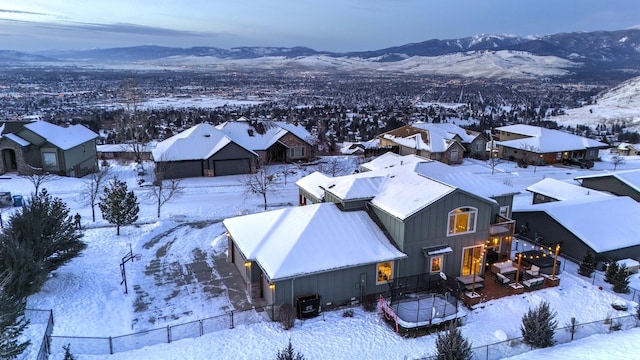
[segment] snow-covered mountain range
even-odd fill
[[[148,46],[70,51],[46,51],[30,54],[0,51],[0,62],[9,63],[56,61],[62,64],[82,62],[95,63],[115,62],[154,66],[188,66],[201,67],[212,66],[223,69],[284,69],[291,68],[348,71],[382,71],[412,74],[462,76],[489,78],[536,78],[554,76],[583,76],[606,75],[624,79],[640,74],[640,29],[635,28],[627,30],[565,33],[536,37],[522,37],[506,35],[482,35],[457,39],[443,40],[436,39],[378,50],[357,52],[337,53],[318,51],[305,47],[242,47],[227,49],[208,47],[176,48],[172,47]]]

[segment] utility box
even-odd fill
[[[303,319],[312,318],[318,316],[320,305],[320,296],[317,294],[312,295],[296,297],[296,306],[298,317],[299,319]]]
[[[14,195],[12,196],[13,202],[13,206],[16,207],[21,207],[23,204],[23,197],[20,195]]]

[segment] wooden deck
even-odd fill
[[[476,289],[476,292],[481,295],[481,301],[479,302],[484,302],[509,296],[513,295],[509,285],[502,285],[496,281],[496,275],[491,272],[486,272],[484,275],[484,280],[483,284],[484,286],[480,289]],[[541,284],[543,285],[532,288],[524,287],[523,292],[527,292],[536,291],[544,288],[548,286],[546,283]],[[519,281],[519,284],[522,284],[522,281]]]

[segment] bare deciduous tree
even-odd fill
[[[539,154],[540,150],[539,148],[531,144],[521,143],[520,149],[523,150],[523,160],[526,165],[534,164],[534,174],[537,170],[537,167],[540,162],[541,154]]]
[[[255,174],[248,174],[242,179],[242,183],[245,188],[245,196],[262,196],[265,210],[267,209],[267,198],[268,194],[277,193],[277,189],[276,174],[264,167],[258,170]]]
[[[329,159],[325,162],[320,165],[318,171],[330,176],[335,177],[340,175],[344,175],[348,169],[345,165],[343,161],[340,160],[340,157],[334,156]]]
[[[95,207],[102,188],[107,178],[110,173],[110,167],[103,165],[98,172],[90,174],[88,177],[88,181],[85,183],[83,188],[81,192],[82,203],[85,205],[90,206],[92,210],[92,221],[95,222],[96,220],[95,211]]]
[[[142,92],[135,79],[126,79],[121,82],[120,90],[124,99],[126,109],[126,113],[122,121],[122,131],[125,135],[126,143],[126,147],[133,152],[135,159],[138,163],[142,164],[142,154],[145,150],[148,142],[150,141],[150,137],[147,131],[147,127],[140,115],[139,111],[140,102],[143,97]]]
[[[624,157],[619,155],[616,155],[612,157],[610,161],[614,166],[614,171],[616,171],[617,167],[618,166],[622,165],[625,163],[625,159]]]
[[[26,175],[29,181],[33,184],[35,189],[34,194],[39,194],[41,186],[46,183],[55,180],[56,176],[46,171],[42,168],[32,168],[33,171],[31,175]]]
[[[157,217],[160,218],[162,206],[173,198],[179,196],[183,192],[183,188],[181,185],[181,179],[177,179],[173,178],[169,179],[164,179],[164,173],[156,171],[156,179],[150,189],[148,196],[153,200],[156,205],[157,211]]]

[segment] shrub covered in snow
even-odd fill
[[[283,329],[287,330],[293,327],[295,323],[296,316],[296,312],[294,306],[285,302],[284,304],[280,305],[279,310],[279,320],[283,328]]]

